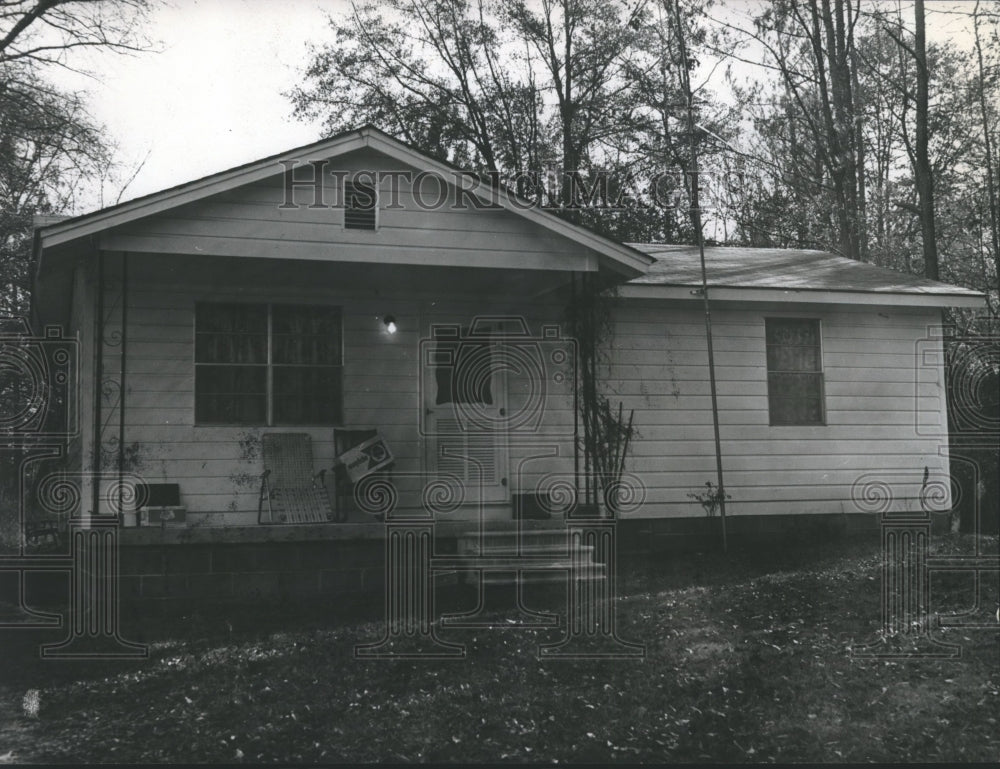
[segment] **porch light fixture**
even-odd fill
[[[385,325],[386,329],[389,334],[395,334],[397,330],[397,325],[395,319],[393,315],[385,315],[383,321]]]

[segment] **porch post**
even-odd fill
[[[91,515],[100,515],[100,497],[101,449],[103,380],[104,311],[104,252],[98,248],[96,255],[95,300],[93,331],[93,342],[94,346],[92,387],[93,391],[93,415],[91,445],[92,452],[91,471]]]
[[[124,450],[125,424],[125,414],[127,390],[126,373],[126,361],[128,337],[127,327],[128,317],[128,292],[127,253],[122,251],[121,256],[122,305],[121,314],[121,341],[119,359],[119,397],[118,414],[119,418],[118,431],[118,454],[117,458],[118,480],[118,509],[117,513],[119,522],[124,524],[124,509],[123,505],[125,489],[124,482],[125,460]]]

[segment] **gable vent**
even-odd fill
[[[344,225],[346,229],[376,230],[377,194],[375,188],[368,184],[345,180],[344,201]]]

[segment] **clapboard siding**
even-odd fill
[[[730,305],[714,308],[712,317],[723,461],[731,515],[861,512],[852,500],[854,482],[880,473],[891,480],[895,509],[913,509],[925,467],[934,475],[947,471],[947,461],[940,452],[948,444],[917,424],[944,424],[944,396],[942,372],[920,356],[941,317],[934,311],[845,306],[832,308],[809,304],[791,311],[780,305]],[[686,495],[702,491],[707,480],[716,481],[716,471],[704,323],[694,322],[703,309],[698,302],[672,303],[632,300],[616,304],[608,391],[612,400],[622,400],[626,409],[635,409],[636,436],[627,465],[646,486],[646,503],[639,515],[703,515],[700,505]],[[826,426],[769,426],[764,318],[774,316],[819,318],[821,322],[826,414]]]
[[[567,239],[505,210],[458,210],[453,189],[446,205],[430,207],[437,196],[432,184],[425,184],[423,196],[415,199],[410,182],[400,178],[394,201],[388,180],[381,187],[377,232],[343,228],[343,210],[335,205],[343,198],[331,173],[325,173],[319,208],[312,185],[294,189],[295,206],[288,206],[280,165],[275,166],[278,176],[122,226],[105,236],[105,247],[115,249],[182,252],[196,242],[200,253],[239,256],[294,254],[307,258],[354,261],[464,264],[487,267],[498,263],[528,269],[582,269],[585,261],[596,265],[596,256]],[[372,152],[362,151],[341,156],[326,171],[401,170],[397,164]],[[308,168],[299,172],[308,176]]]
[[[413,284],[414,291],[356,291],[357,285],[341,288],[332,282],[318,287],[309,272],[300,270],[271,282],[259,273],[221,284],[214,260],[207,259],[202,270],[195,264],[183,281],[162,283],[163,257],[131,254],[129,261],[125,442],[135,472],[152,482],[178,482],[193,521],[253,524],[256,518],[261,471],[260,436],[267,432],[307,432],[312,436],[315,469],[333,466],[333,428],[323,426],[222,426],[194,424],[194,310],[197,301],[218,301],[333,304],[342,308],[344,336],[343,399],[344,427],[378,428],[393,449],[399,474],[419,473],[424,469],[426,445],[420,434],[420,343],[434,323],[460,323],[467,326],[474,316],[523,314],[534,331],[562,316],[562,300],[544,303],[501,294],[473,299],[413,299],[420,286]],[[512,491],[549,473],[572,470],[572,400],[564,398],[547,403],[546,424],[553,427],[558,456],[531,460],[531,446],[511,445],[508,456]],[[106,275],[105,305],[112,308],[120,300],[119,261],[109,257]],[[120,358],[105,347],[104,375],[118,378]],[[111,402],[105,404],[106,437],[117,434],[117,411]],[[385,333],[382,318],[389,311],[395,316],[400,330],[392,337]],[[108,335],[119,331],[117,313],[110,312]],[[402,504],[418,504],[419,496],[411,493]],[[433,280],[426,288],[435,297]]]
[[[342,284],[329,264],[291,270],[233,270],[233,261],[135,254],[129,255],[129,309],[125,441],[138,473],[152,481],[178,482],[194,521],[234,524],[255,522],[261,469],[259,437],[269,431],[303,431],[312,435],[316,470],[333,465],[331,427],[236,427],[194,425],[194,308],[197,301],[327,303],[342,307],[344,331],[344,425],[378,428],[391,444],[401,475],[424,470],[427,447],[420,434],[420,343],[433,323],[468,323],[474,316],[524,314],[533,332],[564,317],[566,297],[526,301],[523,287],[503,289],[500,280],[491,294],[444,290],[446,274],[427,268],[425,281],[411,273],[383,285],[355,270]],[[882,475],[891,481],[896,509],[917,509],[923,468],[936,475],[946,470],[943,377],[929,336],[940,323],[938,312],[853,306],[729,305],[712,308],[723,457],[731,515],[860,512],[851,495],[856,481]],[[618,301],[603,387],[613,405],[635,410],[636,434],[626,467],[645,486],[645,502],[635,516],[702,516],[702,508],[687,496],[716,478],[706,343],[699,302]],[[769,426],[764,317],[812,317],[821,319],[826,417],[825,426]],[[548,401],[541,433],[511,440],[508,452],[509,491],[531,491],[555,479],[573,478],[573,403],[567,392]],[[250,203],[230,194],[211,216],[259,223],[275,188],[259,184],[245,193],[256,197]],[[86,272],[81,272],[74,294],[74,322],[86,342],[92,301]],[[112,308],[116,298],[115,259],[108,257],[105,305]],[[114,348],[105,346],[104,374],[115,376],[120,362]],[[381,318],[391,311],[400,331],[386,336]],[[448,226],[462,233],[462,212],[447,212]],[[105,403],[105,419],[113,435],[117,412]],[[500,225],[489,222],[481,232],[497,240]],[[479,235],[465,231],[462,242],[475,246]],[[92,403],[93,391],[84,387],[82,404]],[[509,389],[513,398],[521,386],[512,379]]]

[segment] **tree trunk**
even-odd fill
[[[917,76],[915,159],[915,179],[919,199],[920,219],[923,245],[924,273],[928,279],[939,280],[939,270],[935,223],[934,185],[928,147],[929,143],[928,115],[929,111],[929,73],[927,65],[924,0],[915,0],[915,27],[914,50]]]
[[[993,147],[986,98],[986,77],[979,28],[979,4],[977,0],[973,15],[975,42],[978,62],[979,84],[978,99],[982,123],[990,221],[990,242],[992,248],[997,280],[998,298],[1000,298],[1000,208],[998,204],[993,157]]]

